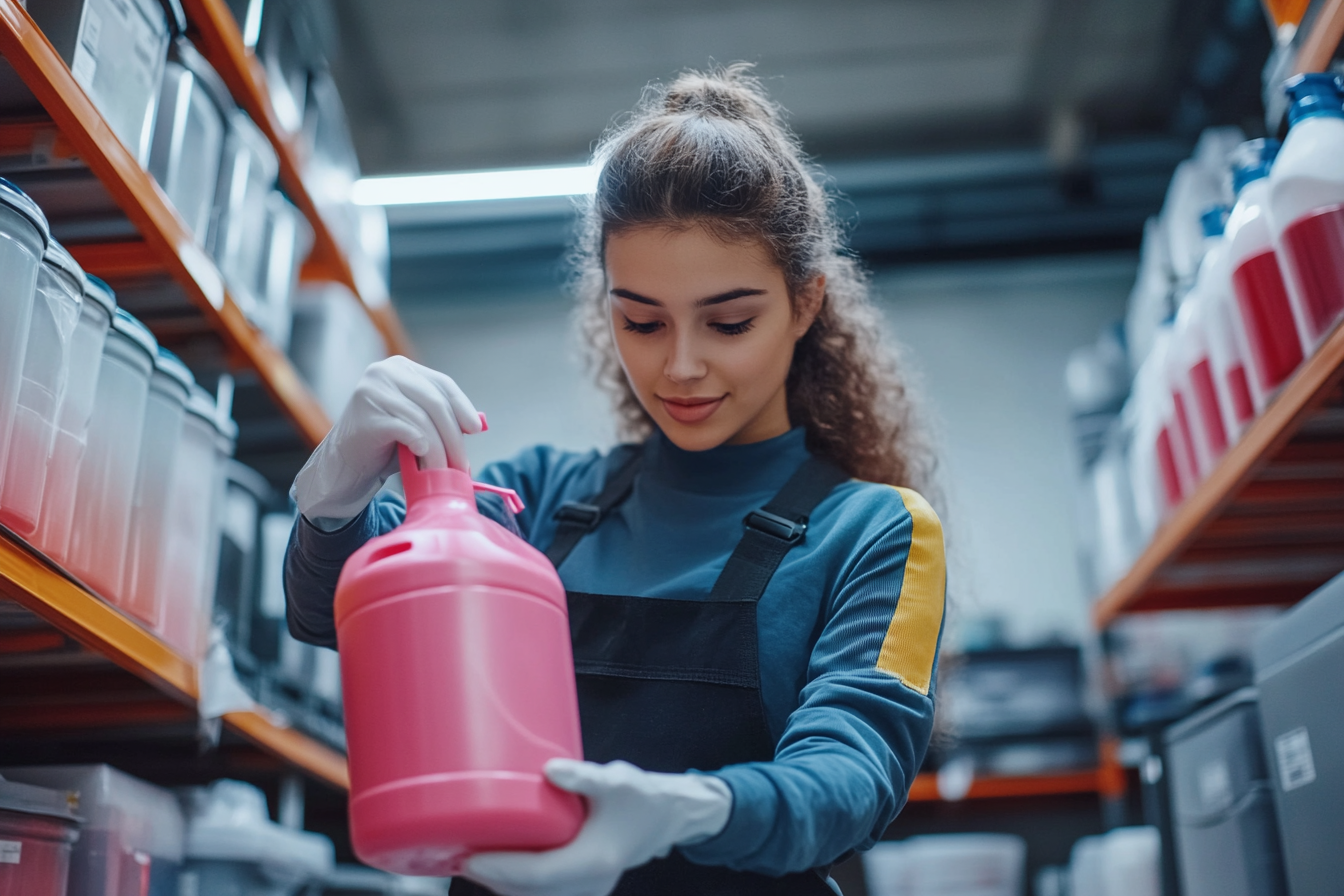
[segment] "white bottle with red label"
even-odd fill
[[[1226,238],[1220,238],[1205,259],[1200,276],[1203,286],[1201,290],[1202,318],[1214,387],[1229,446],[1234,445],[1256,415],[1250,389],[1245,347],[1247,343],[1231,282]]]
[[[1302,341],[1275,252],[1267,211],[1269,185],[1268,174],[1279,146],[1278,141],[1259,139],[1245,142],[1234,155],[1233,178],[1237,199],[1227,223],[1225,235],[1233,292],[1241,321],[1250,390],[1256,411],[1262,411],[1276,390],[1295,370],[1303,358]]]
[[[1218,398],[1210,356],[1210,308],[1208,298],[1214,250],[1222,236],[1222,209],[1216,208],[1202,217],[1207,246],[1193,286],[1182,300],[1175,319],[1168,368],[1169,385],[1172,391],[1177,423],[1187,448],[1187,463],[1200,480],[1206,477],[1228,447],[1228,436]]]
[[[1344,84],[1337,75],[1307,74],[1292,78],[1283,86],[1290,100],[1289,116],[1290,129],[1268,180],[1268,219],[1305,351],[1309,355],[1344,315]]]

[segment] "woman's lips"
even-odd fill
[[[726,395],[715,398],[694,398],[678,399],[660,398],[668,415],[678,422],[684,424],[692,424],[704,421],[714,413],[722,403]]]

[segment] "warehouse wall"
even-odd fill
[[[1075,468],[1062,382],[1065,359],[1072,349],[1093,339],[1102,326],[1119,317],[1135,271],[1133,257],[1123,255],[906,267],[878,275],[876,285],[896,338],[904,347],[908,367],[925,393],[930,422],[939,433],[948,494],[948,528],[954,542],[953,585],[959,620],[999,616],[1011,641],[1027,644],[1057,634],[1074,640],[1085,632],[1086,606],[1075,558],[1075,526],[1071,477],[1059,473]],[[479,466],[542,440],[575,450],[610,444],[614,437],[605,399],[583,373],[568,327],[568,305],[550,292],[457,297],[451,302],[410,302],[399,309],[424,362],[452,374],[490,419],[491,433],[468,441],[473,464]]]

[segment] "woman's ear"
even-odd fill
[[[820,274],[804,284],[796,294],[793,335],[795,340],[802,338],[810,328],[823,306],[826,292],[826,276]]]

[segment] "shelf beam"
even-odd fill
[[[162,191],[118,139],[49,42],[16,0],[0,0],[0,51],[48,113],[65,140],[96,175],[141,234],[149,251],[179,284],[217,332],[259,373],[267,388],[310,445],[315,446],[330,428],[330,420],[285,355],[247,321],[238,305],[229,296],[222,276],[210,258],[200,249]]]
[[[1296,60],[1295,67],[1296,73],[1324,72],[1344,40],[1344,0],[1323,0],[1320,11],[1311,22],[1311,29],[1302,42]]]

